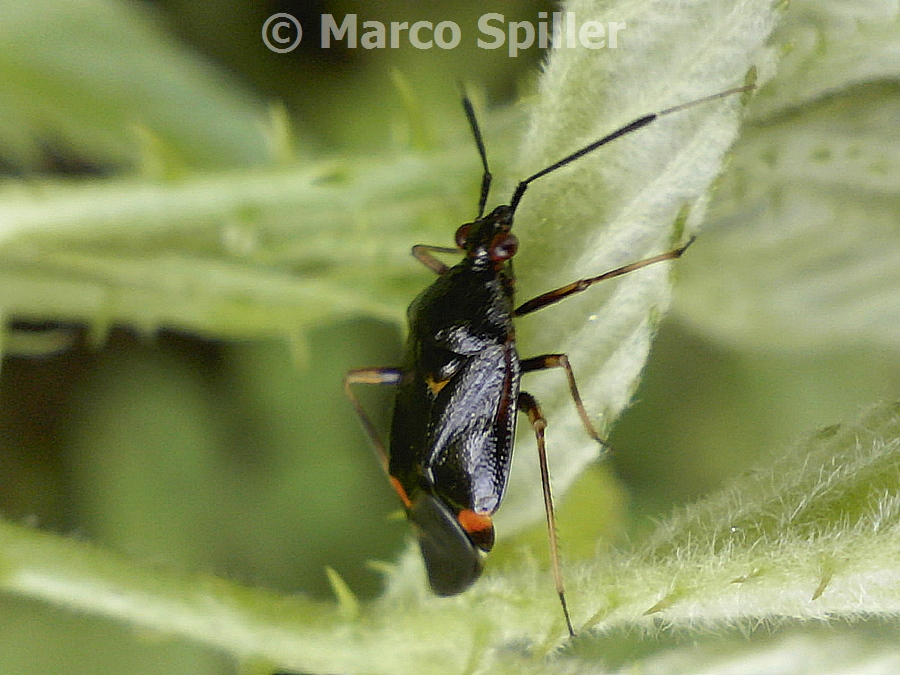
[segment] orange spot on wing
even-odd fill
[[[456,517],[465,531],[470,533],[484,531],[493,527],[491,516],[488,514],[478,513],[470,509],[463,509]]]
[[[463,509],[457,515],[457,520],[475,545],[483,551],[490,551],[493,546],[494,540],[494,528],[490,514],[482,513],[478,513],[470,509]]]

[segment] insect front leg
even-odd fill
[[[382,442],[374,425],[358,399],[352,389],[353,384],[378,384],[397,385],[401,378],[400,368],[379,367],[350,370],[345,377],[344,382],[345,393],[353,406],[367,434],[373,443],[378,459],[387,474],[389,460],[385,445]]]
[[[563,368],[566,373],[570,393],[583,425],[589,436],[606,448],[610,448],[609,444],[601,437],[593,425],[582,401],[570,363],[566,354],[547,354],[523,360],[521,365],[523,373],[554,368]]]
[[[446,264],[434,257],[431,253],[453,254],[457,254],[461,252],[458,248],[444,247],[419,244],[412,247],[412,255],[420,262],[440,276],[450,268]]]
[[[623,266],[597,276],[579,280],[562,287],[549,291],[522,304],[514,310],[513,315],[517,317],[525,315],[555,303],[571,295],[585,290],[596,283],[620,276],[653,264],[667,260],[676,259],[680,257],[694,241],[693,236],[685,245],[671,251]]]
[[[541,477],[542,489],[548,528],[551,562],[555,585],[562,607],[566,623],[570,636],[575,636],[567,605],[563,580],[561,570],[555,516],[545,444],[544,433],[546,426],[546,421],[535,398],[527,392],[520,392],[517,401],[518,409],[527,414],[536,437]]]

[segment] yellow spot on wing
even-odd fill
[[[428,375],[425,377],[425,381],[429,389],[434,396],[437,396],[442,389],[449,383],[449,379],[439,380],[435,380],[432,376]]]

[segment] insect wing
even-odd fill
[[[426,493],[421,493],[408,511],[408,518],[414,525],[431,587],[436,594],[442,596],[456,595],[468,589],[480,576],[482,569],[482,556],[449,508],[438,499]]]
[[[472,357],[439,394],[433,413],[433,421],[427,441],[430,451],[427,463],[428,471],[433,481],[435,494],[448,503],[483,514],[492,514],[498,509],[506,487],[514,438],[519,369],[518,358],[513,347],[490,345],[476,357]]]

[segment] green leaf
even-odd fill
[[[792,3],[787,19],[775,36],[776,43],[789,49],[774,80],[748,108],[749,120],[711,206],[709,225],[700,244],[685,259],[676,309],[679,318],[716,340],[741,348],[823,350],[866,344],[896,349],[900,343],[900,265],[900,238],[896,224],[900,218],[900,143],[897,124],[900,114],[900,34],[895,6],[891,17],[886,3],[862,3],[849,8],[843,2]]]
[[[855,423],[824,428],[774,462],[665,521],[643,548],[568,569],[570,602],[581,635],[560,652],[552,653],[565,631],[548,575],[527,562],[488,576],[466,594],[450,599],[433,597],[426,589],[418,551],[408,551],[383,598],[362,608],[362,615],[298,598],[284,598],[206,577],[188,577],[139,568],[89,545],[7,524],[0,524],[0,585],[8,592],[42,599],[70,609],[115,618],[135,626],[178,635],[225,651],[240,659],[265,660],[296,671],[362,673],[524,672],[597,673],[604,663],[621,658],[622,643],[640,634],[663,635],[662,644],[643,639],[628,659],[631,668],[647,667],[663,656],[672,664],[666,672],[696,672],[701,665],[714,667],[721,654],[671,641],[670,630],[778,627],[790,620],[831,619],[891,619],[900,611],[900,404],[875,407]],[[780,654],[764,641],[752,644],[770,673]],[[870,635],[874,653],[885,653],[893,638]]]
[[[186,176],[177,181],[118,180],[74,185],[8,186],[0,198],[0,232],[6,289],[0,315],[88,323],[99,343],[110,325],[123,323],[149,333],[166,326],[223,339],[284,335],[302,358],[305,328],[359,313],[398,320],[411,296],[411,283],[427,283],[427,275],[407,257],[410,243],[448,238],[448,209],[462,221],[471,210],[460,205],[478,176],[476,155],[468,143],[440,152],[402,154],[396,159],[332,161],[297,169],[246,170],[227,174]],[[522,203],[516,228],[524,247],[517,263],[521,299],[670,249],[700,229],[710,187],[737,132],[742,97],[734,96],[671,115],[533,184]],[[574,3],[569,8],[581,21],[626,22],[614,50],[554,49],[533,108],[530,130],[523,144],[520,175],[528,175],[635,118],[740,85],[756,65],[769,74],[772,56],[764,45],[775,19],[768,2],[756,0],[725,8],[711,1],[697,2],[674,20],[651,3],[639,6]],[[629,401],[637,385],[658,318],[670,301],[669,265],[661,263],[521,321],[522,354],[568,352],[588,408],[603,434]],[[557,493],[562,494],[601,448],[588,438],[572,405],[564,377],[556,372],[533,377],[533,387],[552,425],[548,436]],[[500,533],[510,533],[542,517],[534,442],[523,433],[506,505],[499,517]],[[503,150],[514,116],[491,119],[485,135]]]
[[[541,180],[528,190],[519,209],[517,231],[523,247],[516,261],[521,299],[672,249],[701,230],[709,187],[721,171],[724,155],[737,136],[742,98],[735,96],[667,116]],[[744,84],[749,70],[758,67],[764,80],[770,76],[772,56],[765,43],[776,19],[768,2],[719,3],[697,1],[673,14],[652,3],[595,4],[575,1],[567,6],[580,20],[626,21],[616,50],[553,50],[543,78],[522,152],[519,175],[526,176],[638,117]],[[522,355],[567,352],[588,410],[603,436],[631,399],[644,366],[658,319],[670,303],[672,263],[662,263],[623,277],[519,321],[518,334]],[[586,464],[596,459],[603,450],[585,434],[561,371],[527,377],[522,386],[536,394],[548,419],[547,441],[556,492],[565,492]],[[521,432],[508,495],[498,518],[498,531],[507,532],[540,518],[539,477],[534,442]]]
[[[0,585],[11,594],[197,642],[249,663],[313,672],[592,672],[659,669],[674,672],[738,668],[746,656],[767,671],[784,670],[784,653],[801,654],[814,672],[865,667],[895,657],[896,614],[900,612],[897,406],[881,406],[854,424],[824,429],[777,461],[668,519],[641,548],[565,566],[570,601],[581,637],[560,647],[565,631],[548,572],[526,554],[487,574],[469,593],[445,600],[428,592],[418,551],[410,547],[389,577],[389,591],[376,602],[338,606],[254,590],[216,579],[145,569],[87,544],[0,523]],[[6,316],[86,321],[99,338],[114,321],[152,331],[164,325],[224,339],[280,335],[301,349],[306,328],[359,312],[395,320],[429,275],[407,256],[410,243],[446,243],[455,224],[471,216],[479,166],[459,114],[446,150],[400,151],[387,158],[345,158],[289,168],[247,168],[239,150],[228,150],[230,173],[181,173],[178,180],[119,179],[77,184],[6,184],[0,195],[0,313]],[[572,3],[580,19],[627,22],[616,50],[555,50],[540,86],[515,178],[522,178],[640,115],[739,85],[754,65],[764,86],[751,118],[757,125],[734,160],[774,211],[773,190],[789,193],[809,168],[803,156],[821,159],[862,137],[862,159],[852,172],[826,167],[814,174],[825,197],[844,189],[864,193],[843,216],[855,221],[881,207],[884,234],[891,219],[890,149],[873,140],[895,112],[891,83],[859,84],[892,77],[895,34],[859,17],[880,15],[876,2],[840,15],[840,2],[793,3],[774,12],[768,2],[694,3]],[[737,96],[672,115],[533,185],[522,203],[516,230],[524,246],[517,262],[521,298],[663,251],[702,228],[710,187],[737,132],[743,103]],[[670,296],[669,270],[739,245],[705,229],[685,260],[644,270],[519,322],[523,355],[568,351],[588,406],[604,430],[632,397],[656,323]],[[557,494],[600,452],[580,427],[561,373],[545,373],[524,384],[543,402]],[[509,496],[497,521],[503,535],[541,518],[533,450],[523,432]],[[136,153],[114,117],[94,128],[90,115],[69,104],[74,129],[58,118],[50,126],[75,146],[128,162]],[[200,166],[210,146],[185,151],[176,132],[145,122],[144,151],[166,168],[174,146],[175,165]],[[892,309],[886,281],[850,287],[869,339],[891,328],[877,313]],[[515,144],[516,113],[484,120],[493,169],[501,176],[503,158]],[[710,212],[716,220],[744,205],[738,180],[725,177]],[[753,285],[739,262],[685,287],[703,299],[733,273]],[[696,324],[728,339],[729,307],[706,303]],[[775,129],[783,173],[758,167],[767,128]],[[775,62],[790,43],[785,73],[815,73],[808,87],[774,75]],[[804,621],[869,619],[858,629],[808,630]],[[852,262],[825,287],[841,289],[869,267]],[[31,159],[39,133],[31,129],[7,142]],[[779,11],[788,18],[774,42],[766,42]],[[822,151],[827,129],[837,121],[838,142]],[[815,22],[829,27],[822,42],[801,39],[815,33]],[[90,101],[104,80],[95,78],[81,99]],[[47,101],[27,93],[20,98],[39,110]],[[792,250],[814,252],[827,234]],[[796,203],[806,210],[818,203],[804,194]],[[868,161],[886,155],[883,175]],[[874,43],[864,50],[851,25]],[[9,77],[0,84],[15,93],[21,85]],[[876,246],[861,246],[860,257],[875,255]],[[767,344],[757,330],[745,343]],[[65,7],[106,7],[89,1]],[[498,202],[511,192],[498,184]]]
[[[154,15],[140,4],[97,0],[84,0],[75,3],[64,0],[11,0],[0,5],[0,151],[23,171],[41,166],[45,147],[54,146],[101,165],[136,167],[149,161],[201,168],[256,165],[266,162],[276,151],[267,144],[265,107],[248,101],[246,93],[167,35]],[[167,158],[145,156],[150,146]]]
[[[408,255],[410,243],[421,239],[419,232],[445,214],[446,181],[460,181],[478,161],[467,148],[466,156],[451,151],[426,158],[411,156],[393,160],[330,161],[310,168],[257,170],[228,174],[202,174],[176,181],[111,180],[90,183],[35,185],[10,184],[0,187],[0,248],[6,292],[0,299],[0,315],[88,323],[101,338],[107,326],[119,322],[151,333],[164,326],[226,339],[273,336],[301,339],[304,328],[356,314],[368,314],[399,321],[410,298],[409,283],[421,284],[429,278]]]

